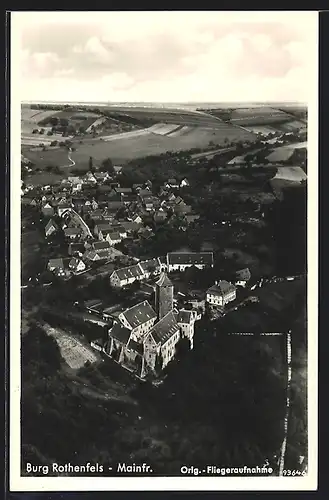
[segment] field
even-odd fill
[[[181,135],[171,136],[167,136],[153,133],[145,129],[106,137],[102,140],[98,139],[84,139],[81,145],[79,141],[74,143],[76,150],[71,155],[72,159],[76,162],[77,167],[87,167],[89,157],[92,156],[97,163],[108,157],[110,157],[114,163],[122,164],[136,158],[164,153],[168,151],[178,151],[190,149],[196,147],[204,147],[208,145],[210,141],[220,145],[224,144],[228,141],[237,141],[251,139],[255,137],[252,133],[225,123],[221,123],[221,128],[213,129],[209,127],[192,127],[188,129],[181,129]],[[49,165],[56,165],[60,166],[68,164],[67,153],[65,150],[34,151],[24,147],[23,152],[25,156],[39,167],[43,168]]]
[[[150,119],[157,122],[181,125],[202,126],[200,127],[210,126],[216,128],[217,126],[221,128],[221,120],[209,114],[201,112],[181,109],[140,107],[115,107],[111,106],[102,108],[111,116],[124,115],[141,121]]]
[[[86,362],[94,363],[98,361],[99,358],[96,353],[91,347],[84,345],[75,338],[69,335],[65,332],[57,328],[56,329],[48,325],[44,325],[44,328],[48,335],[54,337],[58,344],[63,358],[70,367],[71,368],[76,370],[83,367]]]
[[[289,145],[276,148],[273,152],[269,154],[267,158],[269,161],[274,162],[287,161],[292,155],[293,154],[295,149],[307,148],[307,142],[300,142],[302,143],[291,144]]]
[[[289,181],[300,182],[307,179],[307,176],[303,170],[299,167],[279,167],[276,176],[272,179],[275,180],[280,179]]]

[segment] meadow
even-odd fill
[[[188,130],[181,128],[181,135],[169,136],[152,133],[146,130],[142,131],[130,132],[116,136],[111,136],[103,140],[98,139],[85,139],[81,141],[74,141],[74,147],[77,149],[70,155],[78,167],[87,167],[90,155],[96,162],[100,162],[109,156],[114,163],[123,164],[133,159],[164,153],[168,151],[179,151],[186,150],[197,147],[206,147],[211,140],[214,144],[224,145],[228,141],[252,140],[255,135],[247,131],[231,125],[222,123],[220,129],[215,129],[208,127],[192,127]],[[49,148],[47,151],[37,151],[27,148],[23,148],[23,154],[38,167],[43,168],[50,165],[56,166],[63,166],[69,164],[66,150]]]

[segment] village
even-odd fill
[[[89,298],[82,304],[77,302],[80,317],[84,322],[100,326],[103,330],[102,335],[89,343],[143,380],[149,374],[159,376],[162,371],[175,356],[177,343],[187,341],[189,349],[193,349],[194,328],[197,321],[206,313],[215,319],[248,300],[254,300],[244,291],[251,278],[250,268],[237,269],[231,276],[231,280],[214,278],[209,287],[188,285],[182,288],[182,276],[188,269],[197,272],[211,273],[214,266],[214,255],[212,251],[172,251],[162,256],[139,258],[130,253],[130,244],[141,245],[154,235],[154,227],[167,224],[178,216],[180,233],[199,220],[200,216],[183,200],[184,192],[189,185],[189,178],[170,179],[154,194],[151,179],[143,184],[135,184],[130,188],[120,186],[120,167],[114,167],[111,175],[96,168],[94,172],[89,171],[82,177],[70,176],[58,185],[35,188],[26,187],[22,194],[22,207],[33,212],[35,218],[31,224],[38,224],[43,232],[46,245],[45,250],[51,256],[45,263],[46,270],[29,277],[22,289],[41,283],[45,286],[80,278],[85,285],[100,277],[107,280],[114,293],[128,290],[129,301],[107,303],[106,298]]]

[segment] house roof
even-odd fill
[[[182,265],[186,264],[193,265],[198,265],[202,264],[207,265],[213,265],[213,252],[193,252],[185,253],[175,252],[171,252],[167,254],[167,263],[171,265]]]
[[[135,222],[125,221],[121,223],[123,227],[126,231],[138,231],[136,230],[140,229],[140,224],[139,224]]]
[[[108,201],[107,205],[108,209],[118,209],[124,207],[124,202],[122,201],[117,201],[113,200],[115,201]]]
[[[97,242],[93,242],[92,247],[93,245],[94,250],[98,251],[99,250],[109,249],[110,247],[110,245],[108,241],[95,241]]]
[[[50,227],[54,227],[54,228],[58,229],[58,224],[57,226],[56,222],[51,219],[47,222],[47,223],[45,227],[46,232],[49,228],[50,230]]]
[[[128,329],[124,327],[119,323],[115,323],[109,331],[110,336],[124,344],[127,344],[129,340],[131,335],[131,331]]]
[[[172,283],[165,272],[162,272],[159,279],[156,281],[156,285],[160,286],[161,287],[171,286],[172,288],[173,284]]]
[[[118,193],[132,193],[132,188],[128,187],[116,187],[115,190]]]
[[[84,306],[87,308],[92,308],[103,305],[102,304],[102,301],[99,299],[90,299],[84,302]]]
[[[144,344],[139,343],[132,339],[130,339],[127,345],[127,348],[132,350],[138,353],[139,354],[143,355],[143,350],[144,352],[143,345]]]
[[[111,232],[113,233],[109,233],[109,235],[110,239],[114,241],[117,240],[121,240],[120,234],[117,232]]]
[[[160,268],[160,264],[157,258],[155,258],[153,259],[147,260],[139,263],[140,267],[142,268],[143,272],[153,272],[159,269]]]
[[[179,330],[179,326],[174,315],[173,311],[168,312],[160,321],[156,323],[150,331],[156,343],[160,343],[162,346],[166,342]]]
[[[144,301],[126,310],[122,313],[126,320],[130,325],[134,329],[152,319],[156,318],[156,313],[148,302],[149,301]]]
[[[232,284],[230,283],[225,280],[221,280],[216,284],[211,287],[207,290],[207,293],[220,296],[228,294],[234,291],[237,288]]]
[[[51,259],[48,261],[48,265],[51,267],[59,268],[63,268],[64,270],[64,263],[63,258],[54,258],[56,259]]]
[[[96,226],[96,228],[100,231],[112,230],[112,225],[108,223],[98,223]]]
[[[139,265],[134,265],[127,267],[118,269],[114,271],[117,275],[120,280],[125,280],[131,278],[135,278],[142,277],[143,273]]]
[[[247,281],[250,280],[251,276],[251,274],[249,268],[245,268],[245,269],[238,270],[236,273],[236,279],[239,280]]]
[[[82,233],[82,229],[78,227],[66,227],[64,230],[65,235],[80,235],[78,234]]]
[[[193,316],[192,311],[186,310],[180,310],[176,318],[178,323],[189,324],[191,323]]]
[[[81,261],[82,263],[81,259],[76,258],[72,258],[69,264],[70,267],[76,267],[78,266]]]

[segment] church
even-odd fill
[[[143,379],[149,373],[154,373],[164,368],[175,356],[177,343],[183,336],[189,340],[191,350],[193,346],[194,325],[197,316],[194,311],[180,310],[174,309],[174,287],[166,273],[162,272],[156,283],[154,307],[146,300],[137,304],[121,313],[116,321],[108,332],[108,339],[104,347],[105,353],[124,367]]]

